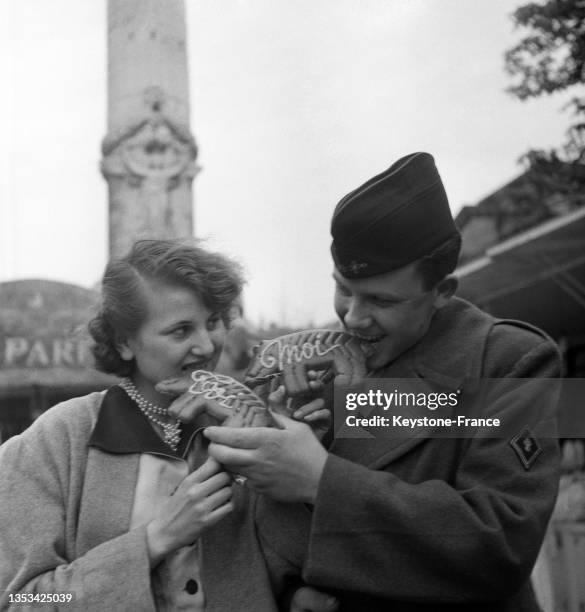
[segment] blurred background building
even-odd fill
[[[561,436],[562,468],[559,495],[548,532],[533,577],[541,605],[546,612],[576,612],[585,608],[585,451],[585,396],[581,383],[585,376],[585,196],[582,189],[567,193],[566,183],[545,182],[529,170],[473,206],[464,207],[455,219],[463,237],[461,263],[457,271],[460,295],[498,317],[522,320],[544,329],[557,343],[563,358],[564,376],[570,379],[564,385],[559,408],[559,431]],[[585,173],[585,167],[577,169]]]
[[[564,351],[568,375],[584,374],[580,356],[585,346],[585,194],[573,199],[555,190],[553,185],[541,190],[532,179],[530,173],[525,173],[473,206],[464,207],[455,218],[462,235],[463,244],[458,273],[460,286],[459,294],[498,317],[522,319],[544,329],[559,343]]]
[[[91,369],[87,337],[84,330],[96,301],[96,292],[68,284],[45,280],[19,280],[0,283],[0,442],[28,427],[34,418],[57,402],[101,388],[111,382],[110,378]]]

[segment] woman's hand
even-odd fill
[[[203,395],[196,395],[188,392],[193,382],[190,377],[184,377],[162,381],[156,385],[156,390],[162,393],[176,396],[176,399],[172,402],[168,408],[168,414],[184,423],[190,423],[203,414],[207,414],[219,423],[221,423],[232,414],[232,410],[223,406],[219,402],[208,399]]]
[[[238,417],[236,408],[240,404],[236,401],[232,408],[228,408],[215,400],[209,399],[203,395],[197,395],[189,392],[191,382],[189,378],[185,377],[161,382],[156,385],[156,390],[177,397],[168,408],[168,414],[184,423],[189,423],[205,414],[219,424],[226,422],[233,426],[250,426],[253,422],[248,422],[255,418],[255,411],[244,411]],[[268,395],[268,402],[270,409],[274,412],[292,417],[296,420],[307,423],[312,429],[318,439],[322,438],[331,426],[331,412],[324,407],[324,401],[320,399],[315,399],[301,403],[305,401],[301,396],[287,399],[285,387],[281,384]],[[311,394],[319,393],[324,388],[324,380],[320,377],[322,373],[311,370],[307,372]]]
[[[184,479],[175,491],[165,502],[158,513],[158,516],[147,525],[147,545],[151,567],[155,566],[174,550],[194,543],[204,530],[218,522],[233,510],[231,480],[228,474],[222,471],[220,464],[210,457],[204,464]]]

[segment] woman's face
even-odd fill
[[[145,281],[143,291],[147,315],[144,322],[137,332],[120,346],[121,357],[126,360],[135,359],[135,368],[132,378],[139,391],[148,399],[154,401],[169,400],[168,396],[160,396],[154,389],[155,384],[163,380],[184,375],[198,369],[213,370],[216,366],[225,341],[226,329],[219,313],[211,312],[193,291],[184,287]]]

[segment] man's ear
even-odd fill
[[[444,307],[455,293],[458,286],[458,279],[453,276],[447,276],[436,286],[437,294],[434,303],[434,307],[437,309]]]

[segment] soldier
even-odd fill
[[[372,378],[421,380],[451,392],[466,390],[468,382],[495,378],[512,384],[503,397],[489,394],[481,415],[502,422],[502,432],[440,437],[432,427],[419,430],[412,437],[334,439],[330,445],[320,443],[308,426],[277,415],[283,429],[236,429],[211,427],[206,430],[212,457],[248,478],[248,485],[274,499],[259,502],[258,525],[268,562],[284,574],[301,576],[305,582],[336,595],[343,610],[499,610],[538,610],[529,579],[554,503],[558,484],[558,450],[551,411],[556,401],[555,392],[545,393],[529,379],[559,377],[560,361],[555,345],[542,331],[523,323],[495,318],[455,296],[457,281],[453,275],[461,243],[433,157],[427,153],[412,153],[344,197],[336,207],[331,224],[336,313],[344,327],[372,345],[367,364]]]

